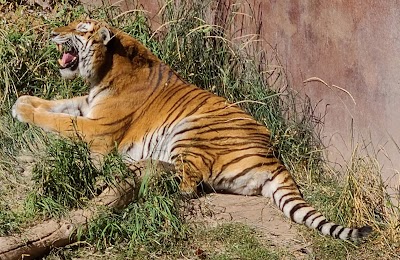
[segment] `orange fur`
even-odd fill
[[[185,82],[172,70],[135,39],[120,31],[100,22],[90,20],[78,21],[54,31],[54,40],[58,46],[72,46],[71,50],[67,50],[60,61],[62,75],[66,77],[81,76],[87,81],[91,88],[89,95],[66,100],[48,101],[34,97],[24,96],[19,98],[13,108],[13,114],[18,120],[36,125],[48,131],[55,132],[67,137],[72,137],[77,134],[86,142],[91,144],[92,154],[103,155],[108,153],[116,146],[128,163],[151,158],[172,163],[182,178],[181,189],[185,192],[193,192],[201,182],[218,191],[249,195],[261,195],[272,198],[276,204],[286,215],[296,222],[318,229],[323,233],[344,239],[355,239],[363,236],[371,231],[369,227],[358,229],[345,228],[327,221],[321,214],[304,201],[294,181],[284,165],[274,156],[270,141],[270,131],[237,106],[228,103],[225,99]]]

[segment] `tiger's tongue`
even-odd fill
[[[62,59],[64,64],[70,63],[70,62],[76,57],[67,52],[64,52]]]
[[[72,61],[74,60],[75,56],[70,54],[71,53],[65,52],[64,51],[62,58],[57,61],[59,62],[61,66],[65,67],[65,65],[66,65]]]

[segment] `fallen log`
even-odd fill
[[[96,216],[99,206],[104,206],[109,208],[118,209],[126,207],[135,197],[136,192],[135,187],[135,182],[140,181],[144,174],[144,169],[149,167],[150,163],[142,162],[143,163],[132,165],[129,167],[133,172],[135,178],[124,179],[117,184],[104,189],[101,194],[91,200],[86,208],[71,211],[67,216],[57,220],[51,219],[30,228],[20,234],[13,235],[4,237],[0,237],[0,260],[29,259],[34,259],[42,256],[47,253],[53,248],[66,246],[76,240],[75,231],[79,228],[83,231],[87,226],[88,222]],[[173,170],[171,165],[159,162],[151,163],[155,168],[169,171]]]

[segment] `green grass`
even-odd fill
[[[50,139],[42,156],[35,165],[32,171],[32,179],[34,184],[25,201],[25,210],[33,215],[41,214],[50,217],[58,216],[71,208],[78,208],[83,206],[86,200],[92,198],[96,193],[95,183],[97,178],[101,173],[93,164],[90,159],[89,152],[89,148],[87,144],[58,139]]]
[[[190,233],[190,228],[184,221],[183,214],[180,208],[184,202],[180,198],[179,188],[176,181],[173,176],[162,173],[149,173],[148,177],[141,184],[139,190],[137,199],[126,208],[118,212],[105,212],[90,224],[88,230],[83,236],[84,240],[92,243],[99,250],[103,250],[112,245],[125,244],[125,251],[124,255],[128,257],[145,257],[151,254],[160,255],[167,254],[173,254],[176,244],[187,239]]]
[[[161,14],[164,23],[156,33],[151,30],[148,21],[141,12],[122,14],[115,8],[105,7],[90,11],[91,18],[104,20],[137,38],[188,81],[237,103],[270,129],[277,156],[282,159],[292,172],[308,201],[322,211],[330,219],[346,225],[370,224],[377,231],[368,242],[359,245],[320,236],[317,232],[299,227],[313,248],[310,259],[356,259],[363,254],[383,259],[399,251],[399,210],[390,203],[383,188],[379,166],[372,156],[363,156],[359,150],[355,151],[344,172],[339,173],[328,166],[323,158],[323,147],[319,141],[320,123],[309,100],[303,100],[291,91],[285,82],[285,71],[278,67],[270,68],[263,58],[269,53],[250,56],[245,47],[253,42],[232,42],[229,27],[234,31],[234,12],[227,16],[224,28],[206,24],[205,19],[209,1],[180,2],[170,1]],[[67,98],[88,92],[82,80],[62,81],[57,70],[57,51],[49,39],[51,29],[86,15],[83,6],[73,7],[62,1],[57,3],[54,13],[29,12],[26,5],[2,6],[0,39],[0,235],[11,234],[42,218],[63,216],[69,209],[85,207],[86,202],[101,191],[102,184],[114,185],[117,179],[124,178],[129,172],[119,156],[113,154],[106,158],[104,167],[97,169],[90,160],[87,145],[57,138],[38,129],[15,121],[11,118],[10,110],[17,97],[23,94],[36,95],[47,99]],[[156,258],[175,259],[180,257],[207,259],[277,259],[294,257],[285,250],[270,248],[256,231],[246,226],[233,224],[221,225],[214,228],[192,225],[185,220],[181,212],[186,203],[179,195],[174,178],[162,173],[152,173],[152,178],[142,181],[137,199],[125,209],[118,211],[103,209],[96,219],[91,222],[87,231],[79,233],[80,241],[64,249],[52,251],[46,259],[70,259],[77,256],[86,259]],[[20,159],[28,154],[33,160]]]
[[[236,223],[229,224],[223,224],[199,234],[198,236],[208,242],[201,248],[199,248],[208,259],[222,260],[235,259],[280,259],[290,256],[285,252],[272,250],[268,245],[261,243],[259,234],[253,229],[245,225]]]

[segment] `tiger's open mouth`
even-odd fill
[[[63,69],[69,68],[70,69],[75,70],[78,64],[79,60],[78,52],[74,47],[70,47],[70,49],[66,51],[64,49],[63,51],[64,47],[62,44],[57,44],[57,47],[58,51],[62,53],[61,57],[58,61],[60,68]]]

